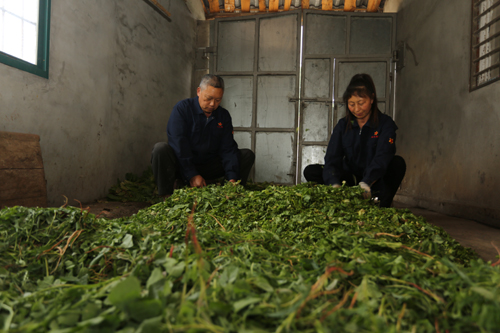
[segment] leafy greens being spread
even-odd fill
[[[377,332],[491,332],[500,328],[500,269],[497,263],[484,263],[473,251],[462,247],[440,228],[433,226],[405,209],[379,208],[372,201],[362,199],[360,188],[336,188],[308,183],[291,187],[269,186],[253,191],[229,183],[222,186],[179,189],[165,201],[143,210],[131,217],[112,220],[98,218],[82,209],[66,207],[58,208],[36,208],[14,207],[0,210],[0,329],[6,332]]]

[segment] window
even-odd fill
[[[43,77],[48,79],[49,51],[50,6],[50,0],[0,0],[0,62],[5,64]]]
[[[474,90],[481,87],[496,81],[500,79],[500,0],[473,0],[472,29],[472,37],[471,42],[472,46],[471,61],[471,70],[470,89]]]

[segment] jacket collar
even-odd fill
[[[365,125],[366,125],[371,128],[376,128],[373,124],[372,122],[373,112],[369,119]],[[358,127],[359,129],[359,125],[356,119],[352,120],[351,119],[351,123],[353,127]]]

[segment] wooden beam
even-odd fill
[[[289,11],[291,5],[291,1],[293,0],[285,0],[284,5],[284,11]]]
[[[292,0],[285,0],[285,3],[283,5],[283,10],[285,11],[289,11],[290,9],[291,3],[292,5]]]
[[[301,5],[302,9],[309,9],[310,5],[310,0],[302,0],[302,1]]]
[[[333,6],[333,0],[322,0],[322,10],[332,10]]]
[[[356,7],[356,0],[345,0],[344,3],[344,11],[348,12],[352,12],[355,11]]]
[[[235,11],[235,7],[234,0],[225,0],[224,11],[224,12],[228,12],[231,13]]]
[[[367,12],[378,12],[379,6],[381,2],[381,0],[369,0],[367,7]]]
[[[267,14],[267,11],[260,12],[258,8],[253,9],[252,7],[249,13],[245,13],[239,12],[236,9],[234,13],[228,13],[222,12],[214,14],[208,14],[206,17],[207,20],[218,18],[230,18],[255,16],[256,15],[263,15]],[[344,12],[344,8],[334,8],[333,7],[332,12]],[[277,13],[284,12],[284,10],[283,9],[279,9]]]
[[[241,0],[241,11],[244,12],[250,12],[250,0]]]
[[[200,0],[202,4],[204,10],[205,16],[209,14],[208,10],[207,9],[203,0]]]
[[[217,0],[209,0],[210,6],[210,13],[212,14],[219,13],[220,10],[219,5],[219,1]]]
[[[279,0],[269,0],[269,12],[277,12],[279,8]]]
[[[168,18],[172,15],[156,0],[144,0],[145,2],[162,15],[166,17],[167,18]]]
[[[259,11],[261,12],[265,12],[267,11],[266,2],[265,0],[259,0]]]

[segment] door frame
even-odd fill
[[[298,113],[299,108],[297,102],[292,99],[298,99],[300,79],[300,59],[301,37],[301,13],[292,11],[280,13],[262,14],[254,16],[247,16],[227,18],[216,18],[214,21],[214,32],[211,36],[211,44],[214,47],[215,53],[210,62],[210,72],[222,76],[238,76],[253,77],[252,106],[252,119],[250,127],[234,127],[234,132],[246,132],[251,134],[251,149],[257,156],[256,147],[256,143],[257,133],[293,133],[294,147],[298,146],[297,145],[298,136],[297,131],[299,118]],[[292,15],[297,16],[296,35],[296,71],[259,71],[260,20],[263,20]],[[291,76],[295,75],[295,90],[294,97],[289,100],[294,103],[294,124],[293,128],[257,127],[257,100],[259,77],[264,76]],[[220,22],[243,21],[246,20],[255,20],[254,51],[254,62],[252,71],[243,71],[239,72],[233,71],[218,71],[217,66],[217,58],[219,27]],[[295,185],[297,165],[296,154],[296,148],[294,148],[292,166],[293,174],[287,174],[293,177],[292,183],[282,183],[288,185]],[[255,166],[251,173],[251,178],[255,179]]]
[[[328,98],[305,98],[300,95],[299,102],[299,116],[300,120],[298,134],[296,184],[301,183],[302,161],[302,148],[306,146],[323,146],[326,148],[330,139],[333,129],[336,124],[336,120],[340,119],[338,115],[338,107],[344,102],[337,99],[342,96],[343,92],[338,91],[339,61],[360,62],[387,62],[386,71],[386,95],[381,102],[386,102],[386,108],[385,112],[393,117],[395,112],[394,108],[395,100],[395,69],[393,53],[396,47],[396,23],[397,14],[381,13],[334,12],[311,10],[304,10],[302,16],[304,33],[302,46],[301,69],[301,94],[302,96],[305,82],[305,61],[309,59],[330,59],[330,92]],[[386,54],[349,55],[350,43],[351,23],[352,17],[390,17],[392,20],[391,43],[391,52]],[[344,54],[318,54],[308,55],[303,51],[307,49],[307,39],[305,35],[308,14],[322,15],[346,17],[345,46]],[[304,142],[302,131],[304,120],[302,116],[304,107],[303,102],[322,102],[331,104],[331,109],[328,115],[328,136],[326,141],[310,142]]]

